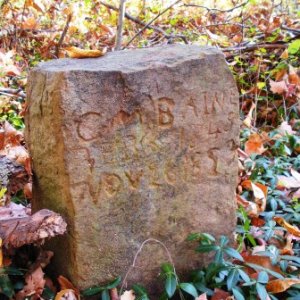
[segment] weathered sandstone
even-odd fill
[[[56,271],[67,276],[77,285],[82,288],[95,284],[106,282],[119,275],[125,275],[143,241],[152,238],[161,241],[169,249],[179,274],[202,264],[201,255],[194,253],[194,245],[186,241],[187,234],[194,232],[209,232],[216,235],[232,235],[235,225],[235,199],[234,194],[237,172],[236,150],[238,141],[238,93],[232,76],[221,53],[213,48],[202,48],[195,46],[172,45],[154,48],[114,52],[98,59],[60,59],[41,64],[31,72],[28,87],[29,106],[26,119],[27,127],[26,135],[33,161],[34,175],[34,209],[47,208],[61,213],[66,219],[69,226],[67,236],[56,241]],[[159,264],[169,260],[163,246],[149,241],[138,256],[136,268],[128,275],[128,280],[143,283],[149,286],[159,271]]]

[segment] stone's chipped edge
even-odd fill
[[[195,45],[184,45],[178,44],[176,45],[172,45],[148,48],[135,49],[125,50],[118,53],[114,52],[110,52],[103,57],[99,58],[76,59],[64,58],[41,63],[36,67],[32,69],[35,70],[49,72],[66,72],[79,71],[100,72],[122,71],[128,73],[156,68],[160,66],[165,67],[174,67],[183,62],[194,60],[200,60],[205,59],[209,56],[216,56],[225,59],[224,54],[214,47],[202,47]],[[160,53],[169,53],[173,50],[175,55],[177,50],[178,52],[183,50],[181,49],[184,48],[191,53],[187,56],[179,55],[172,57],[175,61],[171,63],[156,56],[153,60],[145,61],[143,65],[143,59],[135,63],[135,60],[125,61],[121,61],[122,57],[131,52],[133,53],[139,50],[140,54],[149,52],[149,56],[159,50],[163,51]],[[112,66],[106,68],[105,64]],[[134,64],[133,68],[128,66]],[[119,60],[116,64],[116,57]],[[144,56],[145,59],[148,56]]]

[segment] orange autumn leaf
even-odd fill
[[[276,217],[272,218],[281,226],[285,228],[289,233],[297,237],[300,237],[300,231],[297,227],[292,225],[287,222],[281,217],[274,216]]]
[[[87,50],[72,46],[68,47],[66,47],[65,50],[66,50],[69,57],[74,58],[96,58],[102,56],[106,53],[106,49],[100,50]]]
[[[61,291],[55,296],[55,300],[75,300],[79,299],[76,295],[74,290],[70,289],[65,289]]]
[[[244,259],[244,262],[253,264],[258,265],[266,269],[267,269],[271,270],[280,274],[282,273],[280,267],[272,264],[270,257],[266,256],[254,255],[250,255],[246,253],[243,253],[241,254]],[[246,267],[246,272],[249,274],[257,273],[258,272],[251,267],[247,266]]]
[[[263,140],[259,134],[255,133],[254,133],[250,135],[248,140],[245,144],[245,151],[248,155],[253,154],[260,154],[264,153],[267,149],[263,147]]]
[[[226,300],[227,298],[231,296],[230,293],[227,292],[221,289],[217,288],[214,289],[214,294],[212,295],[211,300]]]
[[[73,290],[77,298],[79,297],[80,293],[78,289],[65,277],[61,275],[57,279],[60,286],[61,290]]]
[[[290,288],[291,286],[296,284],[300,284],[300,279],[295,278],[291,279],[289,278],[285,278],[287,279],[277,279],[269,281],[266,286],[267,291],[274,294],[283,292]]]
[[[253,183],[252,182],[251,180],[244,180],[241,184],[243,188],[250,190],[252,190],[252,186],[251,183],[254,184],[260,188],[264,194],[265,197],[267,197],[268,189],[268,187],[262,184],[257,182]]]

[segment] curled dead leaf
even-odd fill
[[[288,92],[288,87],[285,81],[284,80],[276,82],[272,80],[270,80],[270,87],[272,92],[276,94],[280,94],[280,95],[286,92]]]
[[[274,294],[283,292],[290,288],[292,286],[296,284],[300,284],[300,279],[295,278],[291,279],[292,278],[287,278],[285,279],[277,279],[269,281],[266,286],[267,291]]]
[[[77,298],[79,299],[80,295],[80,293],[78,289],[65,277],[61,275],[57,278],[57,279],[60,286],[61,290],[73,290]]]
[[[283,227],[291,234],[297,237],[300,237],[300,231],[298,227],[297,229],[297,227],[290,224],[286,221],[285,222],[284,218],[275,216],[275,217],[272,218],[278,223],[276,224],[278,224]]]
[[[55,300],[78,300],[78,297],[77,299],[76,294],[74,290],[70,289],[65,289],[61,291],[55,296]]]
[[[65,48],[65,49],[69,57],[74,58],[95,58],[103,56],[106,52],[106,50],[105,48],[101,50],[87,50],[72,46],[68,47]]]

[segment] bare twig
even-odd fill
[[[120,294],[122,294],[122,292],[127,281],[127,278],[130,273],[135,266],[136,264],[137,259],[143,248],[147,243],[157,243],[163,247],[166,252],[169,261],[173,267],[174,268],[174,272],[176,275],[175,266],[172,257],[168,249],[165,245],[165,244],[158,240],[153,238],[149,238],[142,243],[140,247],[136,253],[134,257],[133,262],[126,274],[122,283],[121,289],[120,290]],[[176,277],[177,279],[177,276]]]
[[[228,13],[233,11],[239,8],[244,7],[247,3],[248,5],[249,0],[246,1],[237,6],[235,6],[232,8],[227,10],[223,10],[215,8],[210,8],[202,5],[194,4],[183,4],[183,6],[188,7],[196,7],[205,9],[209,12],[214,11],[224,13]]]
[[[156,20],[162,15],[165,13],[174,6],[180,2],[182,1],[180,0],[178,0],[176,1],[170,5],[161,12],[154,18],[152,20],[145,24],[145,26],[134,35],[126,45],[125,48],[129,46],[134,39],[138,36]]]
[[[221,50],[224,52],[238,52],[236,51],[243,52],[249,52],[263,48],[268,49],[283,49],[287,48],[288,45],[284,43],[280,44],[279,43],[275,44],[267,44],[263,43],[265,44],[260,44],[248,45],[240,47],[232,47],[220,49]],[[231,55],[226,56],[226,59],[232,58],[235,55],[233,54]]]
[[[68,14],[66,23],[60,38],[59,41],[56,46],[55,55],[58,59],[59,56],[59,52],[61,47],[66,34],[67,34],[67,33],[69,26],[70,23],[72,19],[72,14],[70,14],[72,13]]]
[[[10,96],[25,98],[26,96],[26,95],[22,89],[3,88],[0,88],[0,94],[4,94]]]
[[[117,28],[116,43],[115,50],[119,50],[121,49],[122,41],[123,26],[125,11],[125,4],[126,0],[120,0],[119,10],[118,23]]]
[[[148,28],[160,33],[165,37],[163,38],[170,39],[179,38],[183,40],[186,44],[188,43],[187,39],[185,35],[177,34],[169,34],[159,27],[152,25],[148,25]],[[147,24],[139,19],[134,17],[129,14],[125,12],[125,18],[143,27],[147,25]],[[103,1],[100,1],[101,4],[106,7],[113,10],[117,11],[120,10],[116,7],[110,4]]]
[[[285,30],[298,34],[300,34],[300,29],[298,29],[290,28],[284,25],[283,26],[282,24],[281,29]]]

